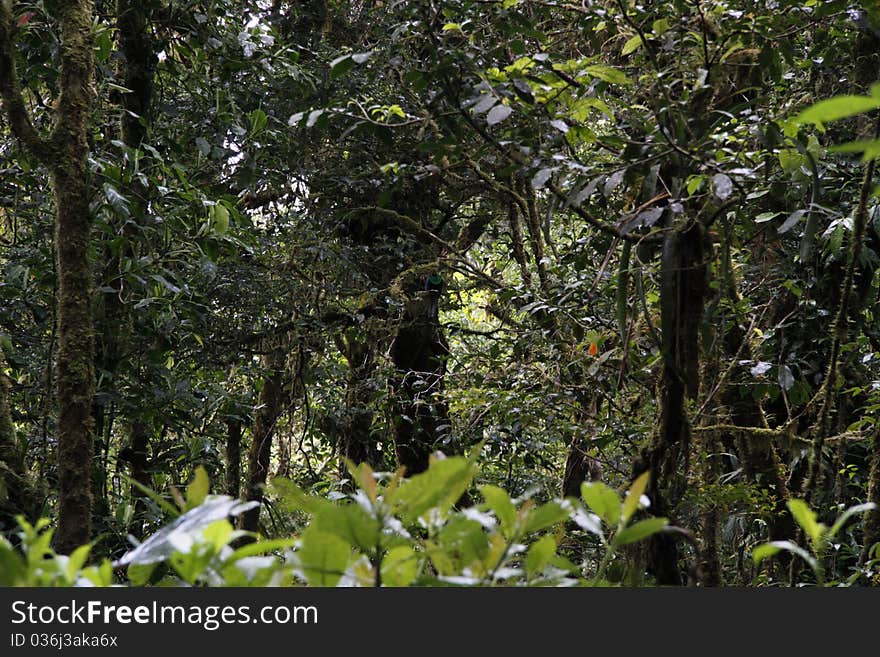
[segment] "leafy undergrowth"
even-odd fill
[[[672,530],[666,518],[636,516],[650,505],[644,493],[648,483],[648,473],[638,478],[623,497],[603,483],[583,483],[581,499],[567,498],[538,503],[529,496],[513,500],[501,487],[480,485],[481,503],[459,507],[478,470],[473,457],[435,458],[426,472],[404,480],[401,473],[375,473],[366,464],[350,468],[358,487],[351,495],[334,494],[331,499],[307,494],[289,480],[275,479],[272,487],[283,508],[307,518],[301,531],[290,537],[264,539],[234,528],[234,518],[254,505],[220,495],[208,495],[207,476],[200,472],[188,489],[184,507],[179,513],[168,504],[167,511],[178,516],[115,562],[106,559],[87,567],[91,546],[83,546],[69,556],[56,554],[50,546],[53,531],[45,518],[33,526],[20,518],[20,550],[4,539],[0,543],[0,584],[29,586],[188,585],[211,586],[545,586],[610,585],[609,567],[626,561],[619,548],[647,539],[657,532]],[[580,559],[562,543],[572,536],[579,537]]]

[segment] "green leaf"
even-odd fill
[[[636,35],[632,37],[625,43],[621,52],[621,55],[624,56],[628,55],[632,53],[642,46],[642,40],[640,35]]]
[[[351,54],[347,54],[336,58],[330,62],[330,80],[335,79],[350,71],[355,65],[354,61]]]
[[[495,514],[501,525],[502,529],[509,529],[514,525],[516,518],[516,509],[507,492],[499,487],[492,485],[484,485],[480,487],[480,491],[488,506]]]
[[[388,551],[382,561],[381,567],[382,581],[385,586],[398,587],[405,587],[410,585],[415,579],[418,573],[418,562],[417,555],[409,545],[400,545]]]
[[[236,549],[224,562],[228,564],[250,556],[259,555],[291,547],[295,544],[296,539],[292,538],[281,538],[253,542]]]
[[[130,216],[129,200],[121,194],[110,184],[105,184],[104,189],[105,197],[115,212],[121,216],[127,218]]]
[[[654,517],[645,519],[637,522],[628,527],[624,528],[615,535],[613,541],[613,546],[621,546],[633,543],[644,539],[663,530],[669,523],[668,519],[663,517]]]
[[[880,139],[875,139],[871,140],[865,140],[847,143],[831,147],[830,150],[834,152],[857,153],[863,153],[862,161],[867,162],[880,156]]]
[[[767,543],[757,546],[752,553],[753,561],[756,565],[765,559],[769,558],[781,551],[780,547],[771,543]]]
[[[850,507],[839,517],[828,532],[828,537],[833,538],[853,515],[854,515],[874,510],[878,507],[873,503],[869,502]]]
[[[787,503],[788,508],[794,518],[805,532],[815,544],[820,541],[826,529],[826,526],[818,522],[816,514],[807,504],[805,501],[798,499],[790,499]]]
[[[65,574],[69,582],[74,583],[80,570],[81,570],[87,559],[91,549],[91,545],[87,544],[76,548],[71,554],[68,561]]]
[[[625,497],[622,508],[622,514],[623,522],[627,523],[634,513],[639,509],[641,496],[645,493],[650,480],[650,471],[646,471],[636,478]]]
[[[129,485],[133,486],[146,495],[152,500],[168,515],[173,518],[177,518],[180,514],[180,510],[157,493],[139,482],[124,474],[120,475]]]
[[[591,76],[612,84],[621,85],[629,85],[633,82],[620,70],[609,66],[601,65],[592,65],[586,67],[585,72]]]
[[[374,550],[380,540],[380,527],[377,519],[373,517],[359,505],[353,504],[344,504],[338,505],[328,502],[323,508],[314,515],[311,525],[322,532],[335,535],[349,544],[366,552]]]
[[[765,223],[773,219],[782,214],[781,212],[764,212],[759,214],[755,218],[755,223]]]
[[[653,21],[652,26],[652,30],[655,34],[659,35],[663,34],[670,29],[670,24],[668,20],[664,18]]]
[[[811,123],[820,126],[825,123],[845,118],[866,112],[880,107],[880,98],[871,96],[841,95],[815,103],[795,116],[792,120],[797,124],[806,124]]]
[[[208,494],[210,489],[210,482],[206,471],[203,466],[198,466],[195,471],[193,480],[187,487],[186,492],[187,508],[191,509],[200,505]]]
[[[253,136],[261,132],[267,126],[267,115],[262,109],[256,109],[248,114],[249,121],[251,125],[251,132]]]
[[[209,208],[209,212],[211,216],[211,221],[213,229],[217,234],[222,235],[228,232],[230,215],[229,210],[221,203],[219,202]]]
[[[487,122],[489,126],[493,126],[505,120],[511,115],[512,111],[510,106],[503,104],[499,104],[494,106],[487,116]]]
[[[218,553],[233,537],[234,528],[226,518],[213,522],[203,529],[202,534],[204,541],[213,549],[213,553]]]
[[[761,545],[757,547],[753,550],[753,559],[756,564],[764,559],[774,555],[780,551],[785,551],[790,552],[799,556],[806,561],[811,568],[815,571],[819,564],[811,554],[791,541],[773,541],[773,542]]]
[[[129,580],[132,586],[143,586],[147,584],[150,578],[157,567],[157,563],[144,564],[132,563],[129,566],[126,572]]]
[[[569,516],[568,512],[559,502],[552,501],[531,510],[527,513],[523,526],[524,533],[529,533],[550,527],[566,520]]]
[[[620,518],[621,505],[619,497],[616,492],[601,482],[584,482],[581,487],[581,496],[584,501],[590,508],[596,514],[609,526],[616,526]]]
[[[436,508],[441,512],[447,511],[460,497],[468,487],[475,474],[475,468],[471,460],[461,456],[432,460],[428,470],[412,477],[401,484],[391,502],[407,522],[412,522],[431,508]]]
[[[525,570],[529,577],[533,577],[537,573],[541,572],[554,556],[557,547],[555,539],[552,535],[547,534],[531,545],[528,551],[524,562]]]
[[[300,549],[296,553],[300,566],[309,585],[314,586],[335,586],[344,573],[348,563],[351,550],[349,545],[337,536],[318,530],[311,525],[303,535]]]

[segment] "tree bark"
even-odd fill
[[[256,501],[262,504],[264,498],[263,489],[266,482],[270,465],[272,442],[276,426],[276,422],[281,412],[282,399],[284,354],[279,350],[275,350],[263,358],[266,373],[259,396],[259,404],[252,430],[252,442],[249,453],[247,480],[245,484],[246,497],[247,501]],[[257,533],[259,529],[260,506],[245,512],[241,517],[241,529]]]
[[[661,289],[660,293],[662,346],[664,361],[660,395],[661,411],[659,425],[652,442],[642,453],[634,467],[635,476],[649,469],[652,473],[648,491],[653,515],[674,518],[677,507],[685,491],[688,470],[691,434],[685,403],[686,397],[696,397],[699,387],[699,332],[706,289],[706,273],[703,230],[699,223],[693,222],[684,226],[672,228],[665,237],[661,265]],[[648,547],[648,569],[660,585],[681,585],[683,580],[676,537],[670,534],[662,533],[650,537]]]
[[[20,448],[13,424],[9,399],[10,385],[7,375],[0,370],[0,531],[7,531],[15,526],[14,517],[18,514],[29,515],[28,510],[31,505],[28,492],[27,478]],[[5,359],[0,353],[0,369],[5,365]]]
[[[230,418],[226,420],[227,429],[226,452],[227,459],[226,478],[225,486],[226,490],[226,494],[234,498],[238,498],[240,493],[241,459],[241,448],[242,426],[241,420],[234,418]]]
[[[93,336],[91,309],[92,284],[88,251],[92,219],[89,206],[91,191],[88,161],[88,126],[92,102],[93,46],[92,31],[93,3],[89,0],[71,0],[55,5],[54,14],[60,26],[60,90],[52,132],[48,139],[42,138],[31,122],[16,73],[12,40],[13,20],[10,5],[0,2],[0,94],[13,131],[22,144],[49,169],[56,207],[56,216],[54,233],[58,284],[56,307],[58,350],[56,359],[57,453],[59,467],[58,526],[54,535],[55,549],[64,554],[91,540],[91,497],[93,422],[91,408],[94,389]]]
[[[440,289],[427,291],[410,289],[402,320],[392,343],[391,354],[395,370],[393,386],[395,390],[394,427],[395,447],[399,463],[409,476],[425,471],[428,467],[430,454],[439,447],[449,425],[448,408],[442,396],[448,346],[439,324],[438,313]]]
[[[345,417],[340,438],[340,456],[355,464],[366,463],[375,469],[379,464],[380,456],[372,430],[374,415],[371,405],[373,396],[370,387],[370,382],[375,369],[374,348],[368,336],[361,337],[349,334],[339,343],[349,367],[349,371],[345,399]],[[344,467],[339,468],[344,471]]]

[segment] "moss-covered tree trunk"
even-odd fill
[[[874,432],[868,457],[870,465],[867,501],[876,504],[875,508],[866,514],[864,522],[864,545],[862,559],[863,563],[867,561],[874,545],[880,543],[880,428],[876,428]]]
[[[375,347],[368,336],[357,336],[351,330],[339,344],[349,366],[345,398],[345,417],[341,426],[340,445],[340,456],[356,464],[366,463],[375,468],[379,466],[380,454],[377,448],[377,442],[372,432],[374,413],[371,404],[375,395],[371,387],[372,378],[375,372]]]
[[[93,9],[91,0],[71,0],[58,4],[61,29],[61,92],[56,123],[51,140],[55,152],[50,171],[56,203],[55,239],[56,267],[58,279],[57,298],[58,347],[56,365],[56,384],[58,407],[57,433],[59,470],[58,525],[55,535],[56,549],[65,554],[91,539],[91,510],[92,426],[91,407],[94,388],[93,337],[91,310],[92,279],[88,254],[92,219],[89,208],[91,189],[88,160],[88,129],[93,91],[92,15]]]
[[[703,228],[697,221],[672,229],[665,238],[661,263],[661,312],[662,346],[664,361],[660,395],[660,420],[651,444],[643,451],[634,468],[635,475],[650,469],[652,476],[648,491],[653,515],[675,518],[677,507],[685,491],[688,471],[691,434],[685,403],[687,397],[695,397],[699,389],[699,335],[706,288],[706,275]],[[661,533],[651,537],[648,546],[648,569],[660,585],[678,585],[683,582],[676,539],[672,534]]]
[[[10,3],[0,3],[0,95],[13,132],[26,148],[48,168],[56,204],[55,240],[57,283],[56,313],[58,344],[56,359],[57,449],[59,485],[58,496],[58,526],[54,535],[55,547],[60,552],[69,552],[91,538],[91,495],[93,424],[91,412],[94,383],[91,295],[92,285],[88,252],[91,225],[88,129],[93,93],[93,42],[92,35],[93,3],[89,0],[69,0],[52,5],[51,12],[60,26],[60,80],[53,129],[48,138],[42,137],[32,123],[17,77],[12,37],[14,30]]]
[[[264,498],[263,491],[269,471],[273,438],[277,420],[282,410],[283,370],[285,360],[283,352],[277,349],[264,357],[263,362],[266,372],[258,400],[258,406],[252,429],[252,441],[249,453],[247,478],[245,484],[245,494],[248,501],[262,502]],[[241,528],[248,531],[257,532],[259,528],[260,506],[243,513],[241,521]]]
[[[406,468],[407,475],[414,475],[427,469],[431,452],[443,447],[442,440],[449,426],[448,408],[443,397],[443,388],[448,352],[448,347],[439,323],[438,306],[442,281],[439,276],[432,275],[423,288],[407,290],[409,299],[405,306],[403,316],[392,343],[391,354],[395,372],[393,386],[395,392],[393,425],[396,454],[400,465]]]
[[[29,504],[26,474],[20,447],[16,436],[11,414],[9,396],[11,387],[7,376],[1,369],[6,366],[5,359],[0,353],[0,531],[5,531],[15,526],[14,516],[21,513],[27,515]]]

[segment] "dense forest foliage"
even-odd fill
[[[875,1],[739,0],[216,0],[1,0],[0,19],[0,583],[37,585],[182,583],[216,585],[877,585],[880,581],[880,309],[880,193],[874,163],[880,152],[880,5]]]

